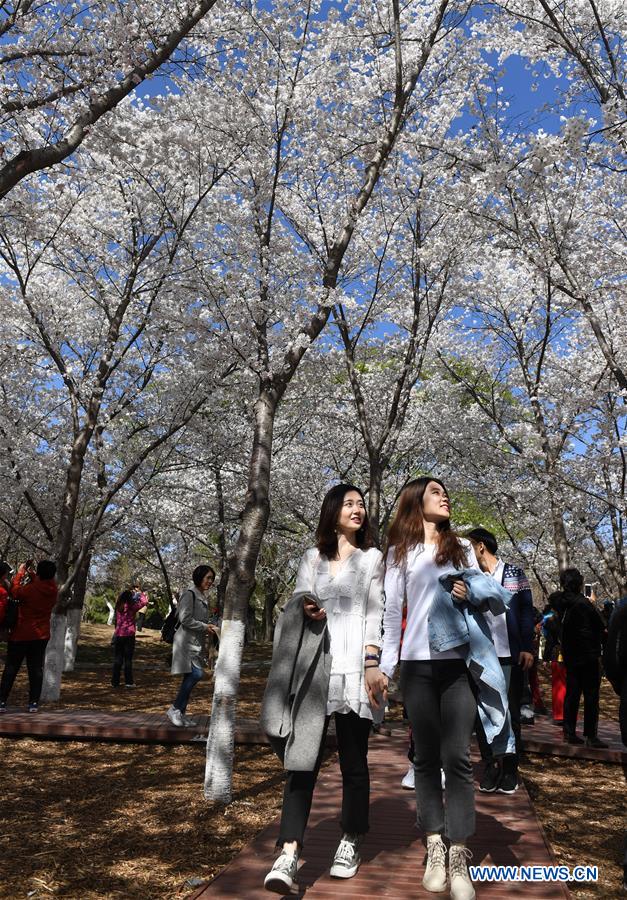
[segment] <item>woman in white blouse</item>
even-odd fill
[[[450,897],[454,900],[473,900],[475,892],[468,875],[466,839],[473,834],[475,825],[474,792],[470,754],[470,744],[477,708],[465,662],[456,649],[439,652],[430,650],[428,634],[429,611],[441,576],[469,567],[479,568],[470,542],[458,538],[450,527],[450,504],[447,490],[440,480],[424,477],[409,482],[401,493],[394,521],[389,532],[385,582],[384,640],[380,666],[385,677],[392,677],[399,657],[403,603],[407,603],[407,618],[400,656],[400,685],[415,741],[415,790],[420,823],[427,836],[427,863],[422,886],[436,894],[447,889],[445,834],[449,841]],[[466,598],[466,586],[462,580],[456,580],[452,592],[453,599],[459,603]],[[446,775],[444,789],[441,780],[441,765]]]
[[[330,872],[333,877],[351,878],[360,865],[359,846],[363,836],[368,831],[369,777],[367,760],[368,740],[373,720],[382,718],[384,678],[378,666],[383,608],[383,562],[381,552],[373,547],[362,491],[352,485],[340,484],[333,487],[324,498],[316,534],[316,547],[305,551],[299,566],[295,594],[302,594],[303,614],[314,621],[326,620],[330,645],[331,666],[325,724],[315,766],[312,771],[289,771],[285,787],[278,845],[281,852],[263,883],[267,889],[281,893],[289,892],[296,874],[298,855],[302,846],[316,781],[322,758],[329,718],[334,715],[343,787],[341,821],[342,834]]]

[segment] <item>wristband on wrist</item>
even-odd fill
[[[375,660],[378,663],[380,660],[380,654],[365,653],[365,661]]]
[[[375,662],[375,663],[366,664],[364,667],[366,669],[370,669],[379,668],[379,664]]]

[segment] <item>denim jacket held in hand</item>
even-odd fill
[[[455,648],[460,652],[477,687],[478,712],[488,741],[491,745],[494,755],[515,752],[515,741],[510,721],[505,678],[493,643],[490,628],[483,614],[487,609],[494,615],[502,614],[508,607],[512,595],[493,579],[476,569],[463,569],[455,573],[439,577],[439,587],[433,599],[428,619],[429,643],[432,651],[439,652]],[[468,591],[466,598],[461,604],[453,599],[451,593],[455,580],[462,577]]]

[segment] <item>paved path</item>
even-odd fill
[[[338,804],[341,793],[341,780],[336,762],[322,773],[318,783],[298,879],[300,890],[293,890],[293,896],[330,900],[383,897],[392,900],[409,900],[434,897],[422,888],[425,850],[415,824],[415,801],[413,792],[400,790],[400,780],[407,767],[405,737],[398,733],[390,738],[372,737],[369,756],[372,782],[371,809],[371,830],[363,846],[363,863],[355,878],[345,881],[330,878],[328,870],[338,839]],[[477,832],[470,845],[474,864],[521,865],[551,865],[555,862],[525,789],[521,788],[513,795],[477,793]],[[277,818],[236,856],[209,885],[199,889],[191,896],[197,900],[268,900],[272,896],[262,888],[263,879],[275,856],[274,847],[278,832]],[[566,886],[558,883],[492,883],[476,885],[477,897],[495,900],[513,897],[526,897],[550,900],[572,896]]]

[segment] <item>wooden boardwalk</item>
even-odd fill
[[[328,869],[340,835],[337,824],[341,782],[337,762],[323,772],[318,782],[298,879],[298,890],[293,889],[293,896],[330,900],[383,897],[393,900],[410,900],[434,896],[421,888],[425,851],[415,823],[416,818],[414,793],[400,789],[400,781],[407,768],[405,737],[397,732],[390,738],[377,736],[371,739],[369,759],[371,772],[371,829],[362,848],[363,864],[354,879],[343,881],[329,878]],[[477,793],[477,830],[470,844],[473,855],[472,865],[551,865],[555,862],[526,790],[521,788],[513,795]],[[263,900],[273,896],[263,889],[263,879],[274,859],[278,825],[277,818],[237,855],[209,885],[198,889],[192,896],[195,900]],[[566,885],[558,883],[491,882],[476,885],[477,897],[495,900],[519,896],[549,900],[571,897]]]
[[[33,737],[52,740],[98,741],[171,744],[203,742],[208,734],[210,717],[206,715],[197,716],[198,726],[191,728],[177,728],[170,723],[164,713],[145,713],[138,711],[102,711],[90,709],[57,709],[48,711],[44,708],[32,715],[22,709],[10,708],[0,714],[0,737]],[[621,764],[627,764],[627,749],[621,743],[618,723],[601,720],[598,734],[611,746],[606,750],[598,750],[580,745],[570,745],[563,742],[562,729],[545,717],[536,717],[535,725],[522,727],[525,752]],[[257,721],[250,719],[237,719],[235,742],[243,744],[265,744],[267,740]],[[395,722],[389,724],[392,733],[406,735],[406,728]],[[331,727],[327,742],[329,747],[335,747],[335,736]]]
[[[627,748],[622,744],[620,730],[618,723],[605,720],[600,720],[598,729],[599,737],[609,745],[608,749],[600,749],[590,748],[583,745],[575,745],[567,744],[563,739],[563,726],[556,726],[549,717],[536,715],[534,725],[522,725],[522,736],[525,752],[579,759],[620,764],[627,764]],[[577,733],[581,736],[581,728],[579,724]]]
[[[206,715],[195,717],[199,725],[191,728],[178,728],[170,723],[164,713],[150,713],[119,711],[113,712],[84,709],[60,709],[30,713],[18,710],[8,709],[0,715],[0,737],[33,737],[52,740],[99,741],[172,744],[201,742],[206,741],[210,717]],[[257,721],[240,718],[237,722],[235,737],[237,743],[265,743],[266,739]]]

